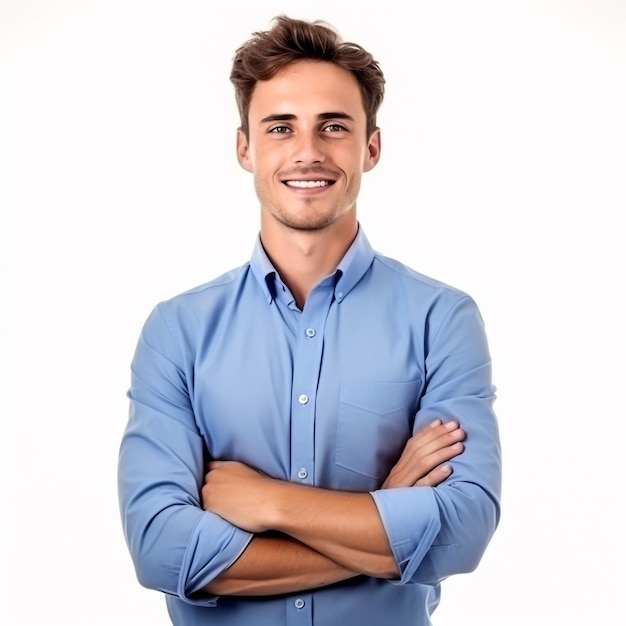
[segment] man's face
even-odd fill
[[[351,73],[331,63],[305,60],[286,66],[270,80],[258,82],[252,95],[249,111],[249,138],[239,131],[237,149],[240,165],[254,174],[255,188],[261,204],[263,222],[269,220],[295,230],[320,230],[337,222],[356,219],[356,201],[360,186],[362,173],[374,167],[379,158],[380,140],[378,129],[370,137],[366,137],[366,118],[359,85]]]

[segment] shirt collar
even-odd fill
[[[275,278],[278,274],[268,257],[262,245],[259,234],[256,239],[250,262],[250,266],[254,276],[263,289],[268,304],[272,302],[276,296]]]
[[[338,265],[335,273],[336,279],[334,289],[336,301],[341,302],[359,281],[371,265],[375,254],[360,224],[357,235],[344,256]],[[276,279],[280,277],[269,259],[258,236],[256,240],[250,262],[250,266],[255,277],[261,286],[267,301],[271,303],[276,297]]]
[[[375,254],[360,224],[356,237],[352,244],[340,262],[337,269],[340,274],[335,286],[335,297],[340,303],[360,280],[372,264]]]

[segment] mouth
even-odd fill
[[[334,184],[334,180],[319,179],[317,180],[286,180],[282,181],[286,186],[299,189],[306,189],[321,188],[330,186]]]

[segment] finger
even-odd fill
[[[453,420],[444,423],[442,420],[438,418],[416,430],[412,437],[417,439],[428,440],[439,434],[443,429],[450,428],[449,424],[453,424],[455,428],[459,426],[458,422]]]
[[[426,486],[433,487],[437,486],[447,479],[452,473],[452,467],[448,464],[444,464],[432,470],[425,476],[416,482],[414,486]]]
[[[422,474],[432,469],[437,465],[463,451],[454,446],[465,438],[465,432],[459,428],[452,430],[436,428],[428,438],[413,436],[407,443],[394,469],[399,472],[422,470]]]
[[[464,430],[458,426],[458,422],[452,421],[435,427],[431,427],[427,433],[421,433],[412,437],[407,443],[407,450],[413,455],[417,455],[422,457],[460,441],[464,440],[466,435]]]
[[[437,450],[425,456],[417,455],[416,456],[404,455],[392,470],[383,484],[383,488],[387,488],[390,486],[410,486],[414,484],[436,468],[460,454],[464,451],[464,446],[460,441],[453,444]]]
[[[440,449],[436,450],[424,457],[421,464],[427,469],[423,472],[429,471],[457,456],[463,452],[465,448],[463,442],[457,442]]]
[[[452,433],[458,434],[463,432],[459,424],[456,420],[451,420],[444,423],[438,419],[433,421],[429,424],[415,432],[415,433],[409,440],[413,446],[417,449],[427,445],[431,445],[436,441]]]
[[[213,460],[208,463],[208,467],[209,471],[217,469],[227,463],[227,461],[225,461]]]
[[[224,461],[211,461],[207,463],[207,471],[204,478],[205,478],[205,484],[210,479],[211,473],[223,466],[226,462]]]

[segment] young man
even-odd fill
[[[438,602],[441,579],[476,567],[497,525],[499,515],[500,455],[488,350],[480,314],[469,296],[417,273],[373,251],[357,221],[356,204],[362,174],[374,168],[380,158],[380,134],[375,117],[383,96],[384,77],[371,55],[355,44],[342,42],[329,26],[279,17],[270,31],[257,33],[237,51],[231,75],[241,116],[236,152],[241,166],[252,173],[261,208],[261,230],[250,261],[234,271],[157,306],[143,328],[132,366],[130,417],[120,451],[119,486],[124,530],[141,584],[165,592],[171,620],[178,625],[426,625]]]

